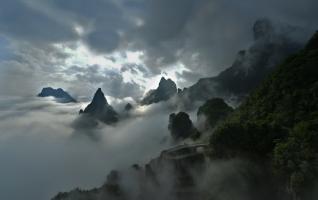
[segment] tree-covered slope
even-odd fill
[[[216,157],[243,157],[265,163],[272,167],[272,172],[277,178],[281,178],[286,185],[290,194],[296,198],[304,198],[309,195],[309,190],[318,179],[317,175],[318,135],[318,31],[312,38],[303,50],[285,60],[245,101],[227,120],[218,127],[211,137],[211,146]]]
[[[291,127],[296,123],[300,121],[311,119],[318,116],[318,48],[314,48],[310,49],[306,48],[297,54],[288,58],[284,63],[280,65],[276,71],[252,94],[240,108],[236,114],[238,118],[242,120],[247,119],[258,120],[262,120],[279,123],[286,127]]]

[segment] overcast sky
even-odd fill
[[[22,96],[33,96],[44,86],[63,87],[76,97],[84,96],[90,96],[98,87],[102,87],[106,95],[119,99],[126,98],[138,99],[144,94],[145,90],[156,87],[161,75],[167,76],[175,80],[179,87],[189,86],[202,77],[213,76],[231,64],[237,52],[247,47],[252,41],[252,25],[256,19],[267,17],[274,20],[313,29],[317,28],[318,10],[318,1],[314,0],[246,0],[240,1],[232,0],[57,0],[0,0],[0,95]]]

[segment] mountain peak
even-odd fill
[[[173,82],[170,78],[164,79],[166,78],[162,77],[159,83],[159,85],[157,89],[161,88],[162,87],[169,87],[173,88],[171,87],[176,87],[176,85],[174,81]]]
[[[177,87],[175,82],[168,78],[169,79],[162,77],[157,88],[157,89],[149,91],[147,95],[145,97],[141,102],[142,105],[148,105],[154,103],[160,102],[161,101],[165,101],[169,99],[174,95],[177,93]]]
[[[104,104],[108,105],[107,99],[106,99],[104,94],[102,90],[100,89],[102,88],[98,88],[94,95],[92,102],[93,103],[100,105],[104,105]]]
[[[101,88],[98,88],[93,97],[92,101],[84,110],[80,111],[80,114],[89,114],[106,123],[107,124],[113,123],[118,121],[118,115],[116,111],[109,105]]]

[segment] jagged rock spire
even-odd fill
[[[95,93],[91,103],[83,110],[80,111],[80,114],[89,114],[89,115],[94,117],[107,124],[110,124],[118,121],[118,115],[117,113],[108,103],[103,92],[102,92],[101,88],[98,88],[98,89]]]

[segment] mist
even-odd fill
[[[153,107],[136,109],[129,118],[124,119],[114,126],[108,126],[100,124],[95,129],[74,129],[74,123],[78,117],[78,111],[82,104],[59,104],[48,98],[41,99],[30,97],[1,97],[0,102],[0,157],[1,163],[0,178],[0,199],[7,199],[14,200],[23,199],[42,200],[51,198],[60,191],[67,191],[77,187],[88,189],[99,186],[105,182],[107,174],[113,169],[124,169],[136,163],[142,164],[159,155],[160,151],[171,144],[167,141],[168,131],[168,117],[169,109],[160,109]],[[165,105],[155,105],[160,108]]]

